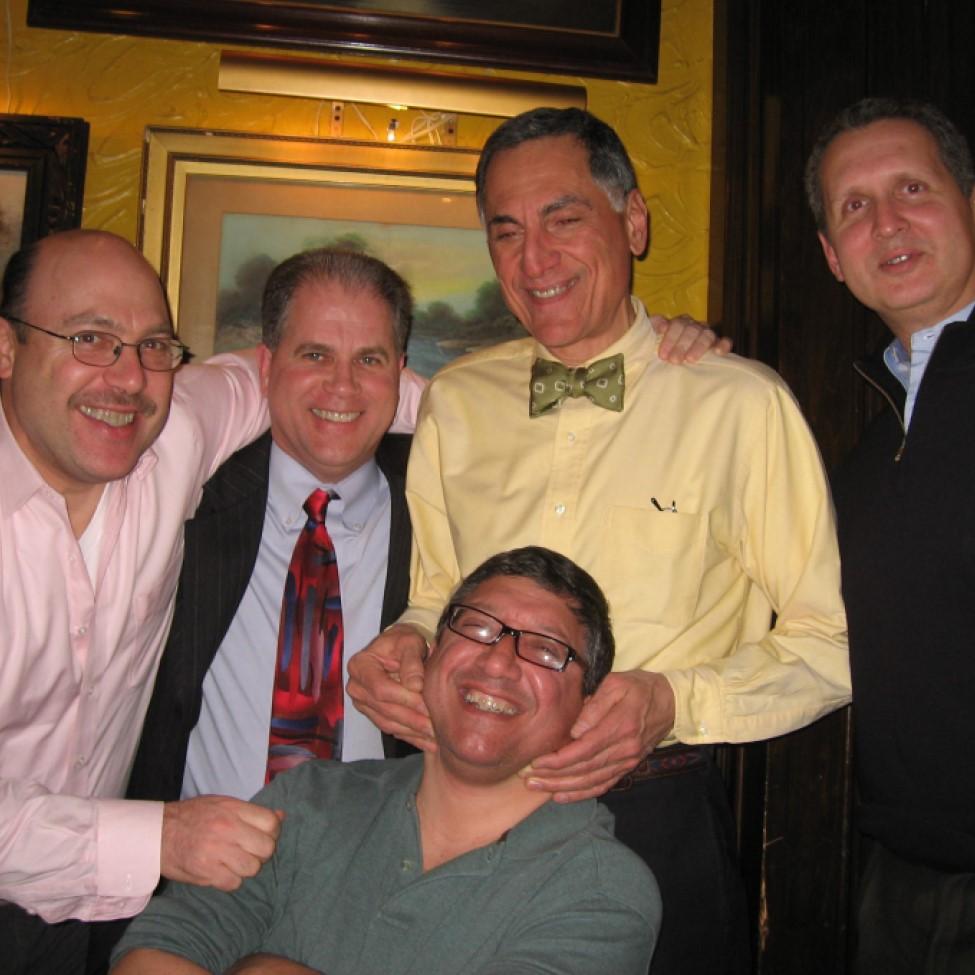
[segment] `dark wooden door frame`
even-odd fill
[[[817,133],[837,111],[862,96],[887,94],[928,99],[940,105],[973,140],[975,128],[975,5],[947,0],[850,0],[841,4],[811,4],[806,0],[714,0],[714,153],[709,316],[743,353],[759,358],[781,372],[798,397],[830,470],[853,446],[878,404],[854,375],[851,362],[887,339],[883,325],[829,276],[802,193],[801,170]],[[851,714],[848,708],[798,733],[768,743],[725,749],[726,778],[738,813],[740,850],[752,908],[756,972],[778,975],[842,975],[848,970],[851,938],[849,916],[857,850],[850,814],[852,794]]]

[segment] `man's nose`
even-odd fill
[[[335,359],[323,379],[331,388],[344,389],[355,389],[358,385],[358,378],[353,362]]]
[[[517,643],[517,637],[509,632],[505,632],[496,643],[484,647],[483,664],[485,671],[493,676],[509,676],[520,671],[520,661],[516,653]]]
[[[876,201],[873,215],[875,235],[885,237],[892,236],[906,229],[909,223],[907,217],[899,203],[893,200],[881,198]]]
[[[146,386],[146,374],[138,354],[138,347],[127,345],[122,347],[120,354],[114,363],[104,368],[106,381],[112,386],[123,389],[128,392],[138,392]]]
[[[548,233],[542,228],[526,230],[522,250],[522,266],[525,273],[528,277],[537,278],[542,276],[558,264],[559,258],[558,250],[550,239]]]

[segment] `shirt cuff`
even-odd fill
[[[692,668],[684,670],[670,671],[662,673],[670,684],[674,694],[675,704],[675,720],[674,727],[668,738],[661,742],[662,746],[672,744],[676,741],[691,745],[712,743],[724,741],[724,724],[722,712],[723,689],[720,677],[706,668]]]
[[[164,803],[158,802],[128,800],[99,800],[97,818],[97,880],[99,897],[124,899],[141,898],[148,900],[159,881],[160,872],[162,825]]]

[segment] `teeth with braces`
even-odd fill
[[[468,692],[464,698],[465,702],[473,705],[479,709],[490,713],[514,715],[516,712],[510,705],[504,704],[489,696],[472,692]]]

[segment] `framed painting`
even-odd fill
[[[653,82],[657,80],[661,0],[457,0],[216,0],[206,3],[184,0],[28,0],[28,25],[282,47],[411,58],[495,67]]]
[[[197,357],[248,346],[260,341],[260,298],[270,270],[288,255],[313,247],[336,246],[365,251],[391,265],[410,283],[417,309],[408,349],[409,365],[425,376],[460,353],[524,333],[506,311],[475,211],[473,174],[478,154],[473,150],[157,128],[147,129],[143,179],[143,218],[139,234],[142,251],[160,273],[168,294],[178,333]]]
[[[88,123],[81,119],[23,115],[0,115],[0,273],[15,250],[54,231],[76,228],[80,226],[89,131]]]

